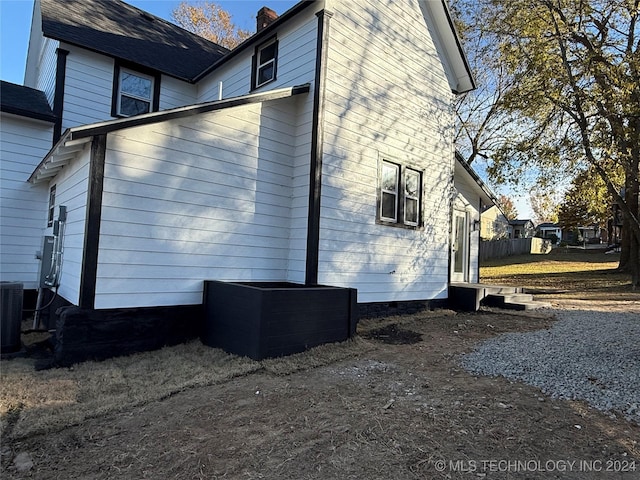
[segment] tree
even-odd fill
[[[563,229],[574,229],[580,226],[596,225],[605,228],[610,217],[611,196],[608,194],[606,186],[601,177],[592,169],[588,169],[578,174],[565,194],[558,213],[558,220]]]
[[[493,33],[482,28],[484,17],[487,13],[482,4],[474,0],[458,0],[452,4],[457,28],[462,40],[477,85],[476,89],[456,97],[454,101],[456,120],[454,140],[457,148],[469,165],[479,159],[487,160],[491,152],[505,140],[511,133],[509,126],[511,122],[510,116],[503,106],[504,94],[511,88],[513,79],[500,59]]]
[[[204,1],[193,4],[183,1],[171,12],[171,17],[174,22],[181,27],[187,30],[222,46],[229,49],[233,49],[252,34],[252,32],[241,29],[232,22],[231,15],[219,5],[214,2]]]
[[[537,225],[544,223],[554,223],[558,222],[558,211],[559,205],[554,192],[533,188],[529,193],[530,204],[534,214],[532,221]]]
[[[520,135],[509,140],[494,151],[491,173],[498,178],[517,177],[533,166],[539,169],[542,183],[550,181],[552,170],[576,172],[588,167],[598,174],[623,214],[624,226],[623,253],[620,266],[631,273],[633,287],[640,287],[640,206],[638,202],[640,153],[640,37],[638,24],[640,13],[640,0],[483,0],[493,7],[493,15],[486,18],[490,28],[500,40],[501,58],[516,81],[504,97],[503,106],[514,116]],[[612,177],[620,169],[624,175],[625,197],[621,195]]]
[[[507,220],[514,220],[518,218],[518,213],[516,208],[513,202],[510,198],[505,195],[499,195],[497,199],[498,205],[504,214]]]

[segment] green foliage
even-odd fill
[[[602,178],[595,172],[593,168],[589,168],[578,174],[575,178],[565,196],[558,213],[558,221],[563,228],[573,228],[585,225],[597,225],[604,229],[611,214],[611,206],[613,201]],[[621,180],[620,173],[611,172],[611,177],[616,184],[620,186]]]
[[[621,265],[631,273],[633,285],[640,288],[640,206],[637,201],[640,190],[640,46],[640,0],[478,0],[487,14],[481,28],[494,36],[500,57],[508,73],[514,80],[510,88],[501,95],[501,108],[514,118],[510,130],[518,132],[493,148],[488,173],[497,182],[523,183],[531,180],[530,172],[534,172],[535,179],[541,187],[550,187],[566,174],[573,175],[590,168],[601,178],[613,200],[620,208],[624,218]],[[612,173],[623,172],[626,194],[623,199]],[[583,199],[571,209],[589,210]],[[578,203],[578,197],[574,191],[573,199]]]
[[[544,187],[564,172],[582,171],[589,162],[607,171],[613,163],[627,170],[633,167],[633,157],[638,155],[637,149],[640,127],[637,117],[640,109],[640,84],[638,80],[640,61],[637,38],[638,2],[614,0],[563,1],[557,0],[485,0],[485,4],[491,5],[494,14],[488,17],[487,29],[492,31],[499,40],[498,48],[508,71],[516,80],[503,97],[502,106],[514,115],[520,133],[495,148],[489,172],[497,181],[517,183],[527,178],[525,173],[534,166],[540,172],[537,179]]]

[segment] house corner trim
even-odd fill
[[[102,202],[107,134],[95,135],[92,140],[88,182],[87,203],[85,222],[85,234],[78,305],[80,308],[93,309],[95,305],[100,230],[102,207]]]
[[[325,9],[316,13],[318,20],[314,88],[312,131],[310,162],[309,201],[308,214],[306,260],[305,283],[309,285],[318,284],[318,278],[321,193],[324,130],[324,115],[327,49],[329,37],[329,22],[333,14]]]
[[[52,144],[55,145],[60,138],[62,133],[62,127],[64,103],[67,56],[70,52],[64,49],[58,48],[56,51],[57,56],[55,88],[53,103],[53,112],[56,118],[55,123],[54,123]]]

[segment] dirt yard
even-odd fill
[[[547,328],[553,320],[548,314],[512,314],[498,310],[463,315],[445,311],[362,322],[359,329],[361,338],[353,356],[321,366],[283,375],[266,367],[212,386],[191,388],[159,401],[150,402],[47,433],[2,440],[2,479],[28,478],[49,479],[166,479],[328,479],[524,478],[529,479],[568,478],[638,478],[640,465],[640,427],[615,414],[596,411],[583,403],[548,399],[535,388],[497,378],[473,377],[458,367],[457,358],[477,342],[499,333]],[[636,472],[619,472],[631,469],[635,460]]]

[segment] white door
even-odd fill
[[[454,210],[452,219],[453,223],[451,249],[452,247],[451,258],[451,282],[454,283],[468,282],[469,236],[469,229],[468,213]]]

